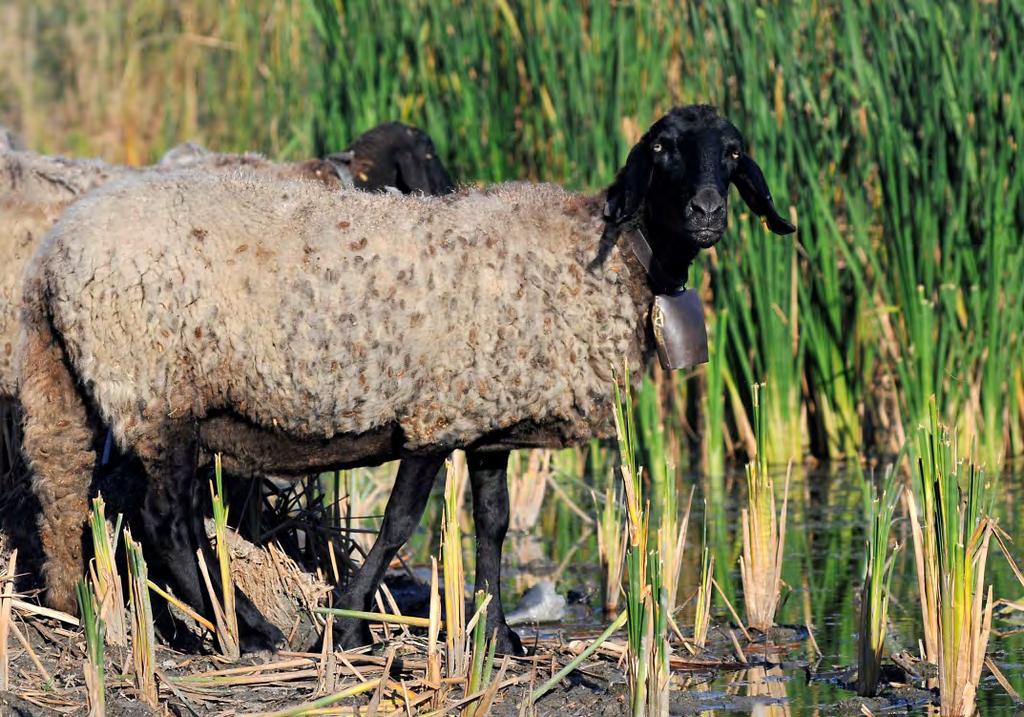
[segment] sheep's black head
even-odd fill
[[[766,220],[769,229],[778,234],[789,234],[796,228],[777,213],[761,169],[745,152],[743,137],[734,125],[718,115],[714,107],[703,105],[676,107],[655,123],[630,152],[626,162],[608,191],[604,218],[615,227],[643,224],[656,255],[663,264],[687,266],[700,249],[711,247],[720,239],[727,226],[728,183],[734,184],[751,210]]]
[[[346,163],[356,188],[368,191],[380,191],[387,187],[394,187],[403,193],[421,192],[432,195],[446,194],[454,190],[454,184],[437,155],[437,151],[429,135],[420,129],[397,122],[388,122],[379,125],[357,137],[346,151],[328,157],[329,161]]]

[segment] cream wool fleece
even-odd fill
[[[603,228],[598,205],[551,185],[508,184],[444,198],[371,195],[355,191],[329,192],[315,183],[281,180],[243,171],[228,174],[197,170],[172,175],[131,177],[94,193],[70,209],[47,238],[29,272],[77,375],[124,448],[157,416],[201,418],[226,409],[261,427],[301,438],[328,438],[397,425],[404,450],[472,444],[495,432],[526,423],[545,427],[553,434],[546,443],[559,445],[611,434],[610,393],[613,366],[639,366],[649,355],[645,317],[650,297],[638,266],[616,252],[595,274],[587,270]]]

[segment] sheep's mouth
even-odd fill
[[[699,227],[686,230],[686,234],[688,239],[701,248],[709,248],[718,242],[721,238],[724,232],[724,228]]]

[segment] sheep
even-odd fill
[[[675,108],[655,123],[633,148],[608,191],[592,196],[570,193],[554,185],[510,183],[443,197],[375,195],[238,172],[228,174],[197,171],[129,178],[107,186],[72,206],[48,236],[26,273],[19,358],[25,446],[41,504],[47,601],[59,609],[73,609],[72,585],[82,570],[81,540],[90,477],[95,466],[93,415],[110,427],[118,445],[140,457],[148,482],[140,529],[151,565],[165,572],[180,597],[212,614],[194,556],[212,557],[202,529],[196,456],[219,453],[234,473],[300,474],[402,459],[378,537],[356,575],[334,604],[366,610],[390,561],[418,523],[435,477],[450,450],[468,449],[477,538],[477,584],[493,595],[487,623],[502,652],[522,652],[521,642],[505,621],[500,598],[500,562],[509,509],[505,473],[511,448],[559,447],[614,434],[609,392],[613,365],[646,366],[654,350],[648,312],[655,294],[684,286],[691,261],[725,233],[728,182],[777,234],[795,231],[777,212],[760,169],[744,151],[741,133],[709,105]],[[243,649],[275,649],[284,637],[241,596],[238,605]],[[367,642],[365,622],[345,619],[334,634],[345,647]],[[620,240],[643,235],[653,254],[649,271]]]
[[[17,379],[13,357],[17,336],[17,307],[23,290],[21,280],[25,266],[44,235],[61,213],[84,193],[114,178],[143,170],[91,160],[78,160],[41,156],[24,150],[20,143],[6,141],[7,134],[0,127],[0,406],[19,423],[9,433],[11,444],[5,447],[4,456],[18,456],[21,452],[19,409],[16,399]],[[241,164],[256,171],[316,179],[331,187],[354,185],[346,165],[339,164],[338,157],[290,164],[275,164],[256,154],[216,155],[193,143],[185,143],[167,152],[155,167],[159,172],[185,166],[203,166],[229,170]],[[397,152],[412,152],[414,170],[418,161],[423,169],[402,181],[412,191],[436,191],[428,180],[437,176],[438,158],[424,155],[433,151],[432,142],[419,130],[408,128],[401,134],[394,132],[394,123],[385,123],[362,134],[349,148],[345,160],[389,166]],[[40,510],[30,488],[30,477],[18,463],[0,499],[0,532],[17,544],[27,565],[40,566],[41,559],[37,524]],[[94,479],[92,490],[102,490],[120,511],[133,512],[139,502],[142,484],[136,462],[130,456],[110,455],[110,442],[104,441],[103,462],[106,466]],[[384,190],[384,184],[362,185],[369,190]],[[27,575],[40,575],[40,571],[34,568]],[[175,627],[166,622],[160,627]]]
[[[14,151],[20,144],[7,147],[0,143],[0,400],[11,400],[16,396],[17,380],[13,357],[17,336],[17,309],[22,291],[21,280],[24,269],[46,232],[69,205],[87,192],[115,178],[143,170],[94,160],[44,156],[25,151]],[[344,153],[330,155],[326,158],[290,163],[275,163],[258,154],[217,154],[191,142],[175,146],[163,156],[155,167],[160,172],[189,166],[231,170],[243,167],[285,178],[306,178],[319,180],[329,187],[355,186],[368,191],[382,191],[388,186],[396,186],[400,191],[444,194],[454,188],[429,136],[420,129],[389,121],[360,134]],[[364,179],[350,174],[349,165],[353,165]],[[0,142],[6,130],[0,125]]]
[[[335,163],[340,174],[351,178],[354,187],[368,191],[380,191],[380,187],[393,187],[402,193],[446,194],[454,190],[454,185],[439,157],[431,137],[421,129],[398,122],[386,122],[357,137],[344,152],[327,155],[326,159]]]

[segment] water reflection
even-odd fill
[[[783,671],[781,665],[773,665],[752,667],[747,670],[744,679],[746,683],[748,697],[754,698],[751,713],[755,717],[790,717],[790,708],[788,700],[786,687],[788,678]]]
[[[716,717],[740,714],[799,716],[836,713],[839,703],[856,697],[839,681],[812,677],[816,674],[855,667],[858,595],[862,578],[866,531],[861,469],[853,467],[824,470],[793,470],[783,578],[785,585],[777,620],[781,624],[812,627],[817,647],[808,640],[796,643],[788,654],[770,656],[782,663],[750,667],[739,672],[680,676],[679,686],[697,700],[696,708]],[[602,623],[599,563],[595,535],[574,509],[595,505],[594,491],[603,491],[605,476],[564,477],[569,468],[551,473],[565,499],[549,485],[533,531],[508,535],[504,571],[506,600],[510,608],[522,593],[542,578],[554,579],[559,592],[589,596],[589,600],[570,608],[570,618],[557,625],[543,627],[539,634],[571,640],[591,636]],[[697,487],[679,593],[686,600],[696,589],[706,516],[707,542],[716,556],[716,577],[742,617],[744,613],[737,564],[739,552],[737,508],[746,489],[741,474],[733,473],[718,478],[680,477],[679,495],[687,495],[692,485]],[[893,538],[903,545],[893,577],[887,654],[905,650],[917,655],[921,630],[919,601],[907,520],[900,507],[893,528]],[[1024,634],[1013,634],[1022,613],[1008,611],[994,620],[990,651],[1017,692],[1024,692]],[[1024,564],[1024,482],[1017,476],[1004,476],[997,506],[1001,527],[1011,535],[1019,564]],[[1013,701],[993,679],[985,678],[978,689],[978,715],[1015,715]],[[995,596],[1020,601],[1024,593],[1004,558],[993,551],[989,561]],[[712,621],[720,627],[734,622],[717,596]],[[684,631],[692,622],[692,606],[687,604],[676,618]],[[918,692],[903,709],[924,715]],[[472,561],[472,550],[467,542],[466,559]],[[543,472],[543,464],[526,469]],[[765,659],[758,653],[751,661]]]

